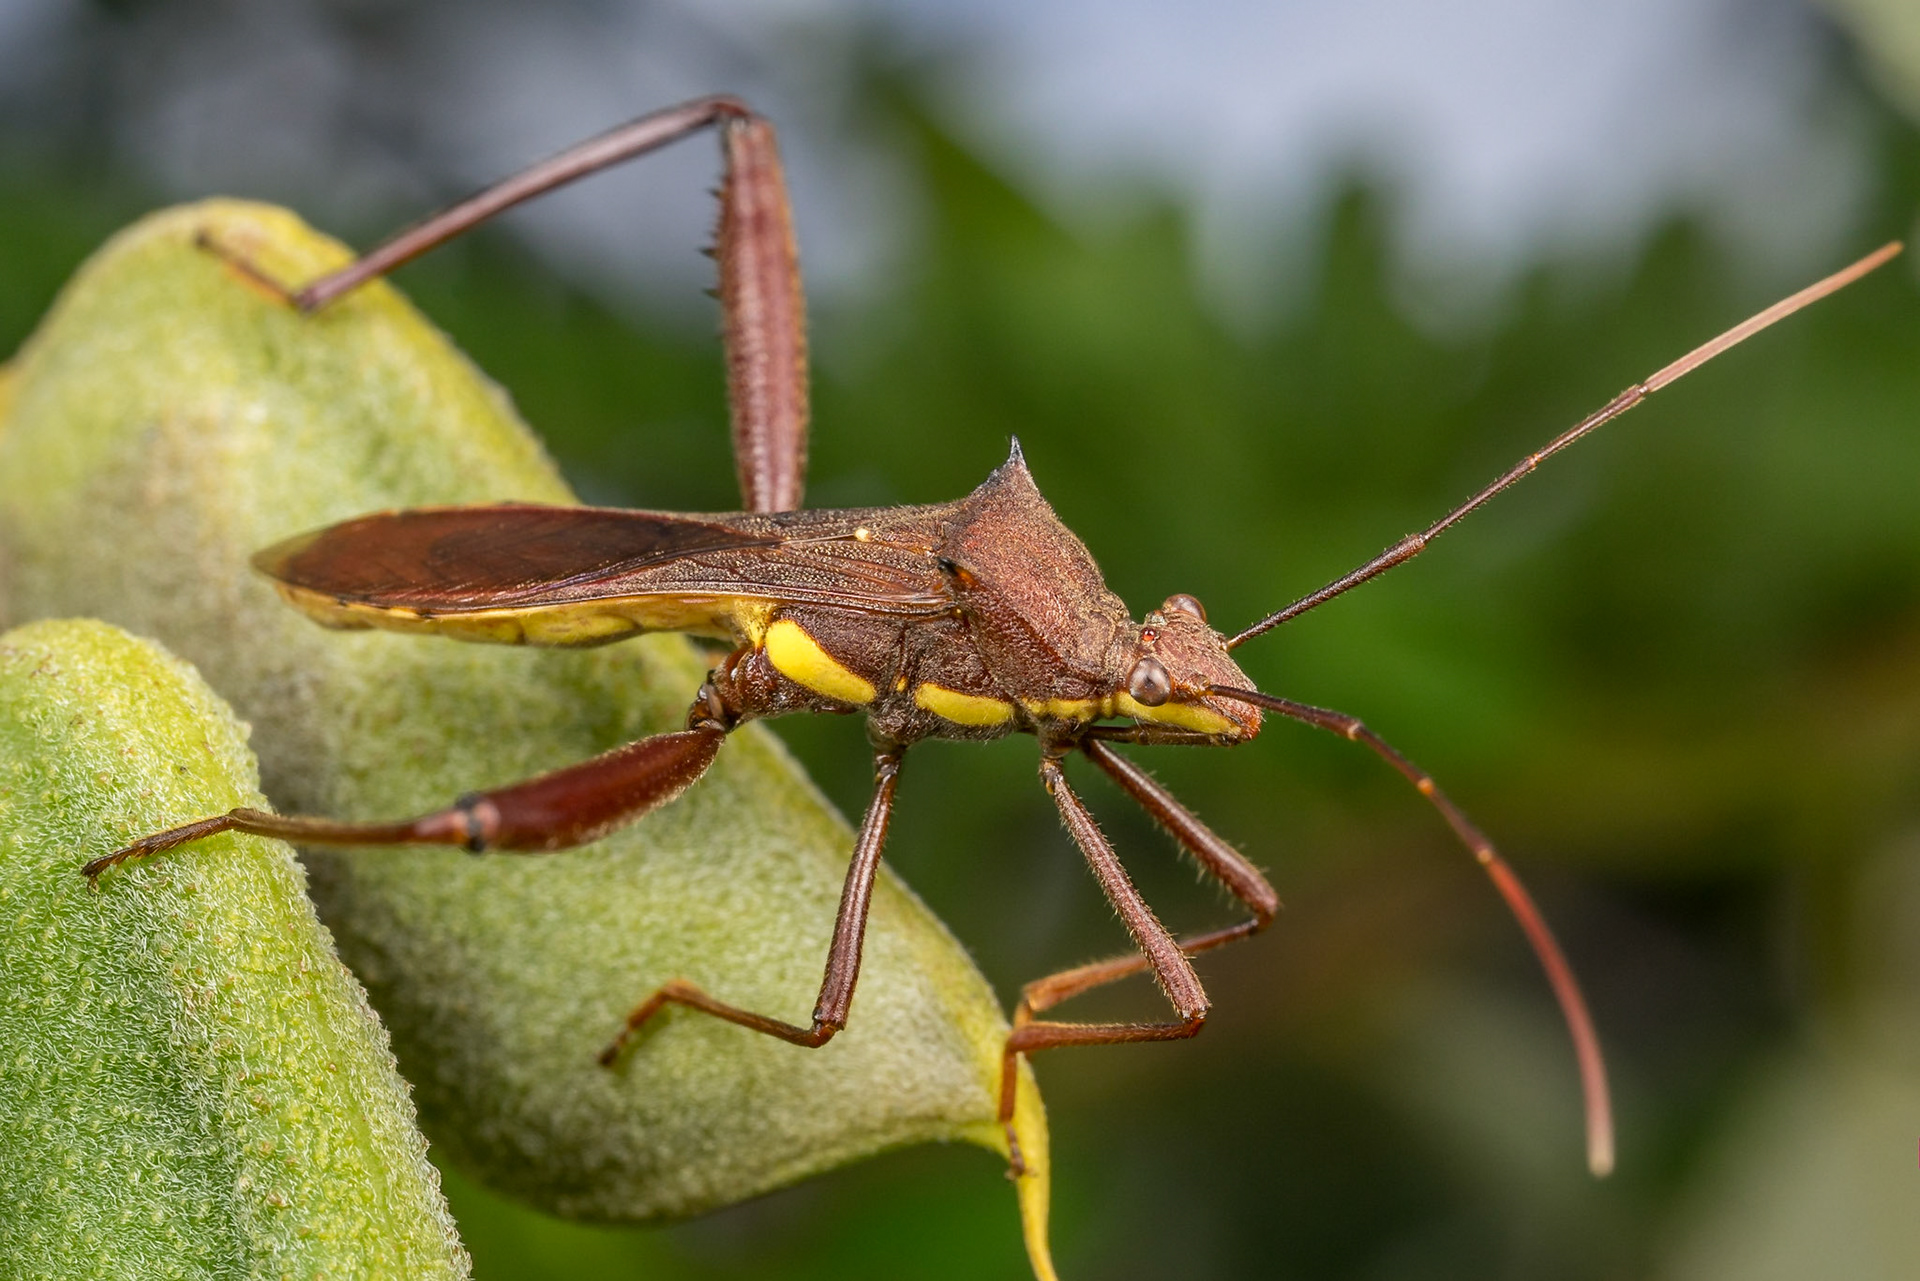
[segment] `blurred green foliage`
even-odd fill
[[[1755,1236],[1789,1229],[1775,1217],[1743,1219],[1747,1184],[1786,1187],[1799,1158],[1792,1146],[1737,1145],[1759,1082],[1826,1088],[1794,1065],[1879,1052],[1861,1025],[1920,1004],[1857,940],[1863,868],[1909,858],[1920,807],[1920,298],[1910,257],[1693,375],[1502,498],[1414,564],[1242,652],[1263,688],[1357,713],[1437,775],[1530,878],[1586,983],[1620,1091],[1621,1169],[1604,1185],[1585,1177],[1571,1054],[1520,936],[1431,811],[1379,762],[1334,739],[1282,723],[1234,753],[1161,751],[1151,762],[1164,780],[1271,872],[1289,908],[1268,936],[1203,962],[1217,1015],[1192,1044],[1055,1054],[1038,1064],[1054,1127],[1056,1252],[1064,1277],[1597,1277],[1659,1273],[1710,1222]],[[877,101],[922,183],[926,221],[912,270],[857,315],[818,315],[813,503],[944,500],[978,483],[1018,433],[1040,485],[1137,610],[1178,589],[1197,593],[1223,627],[1252,620],[1418,527],[1620,388],[1803,281],[1745,260],[1676,217],[1616,271],[1558,258],[1533,263],[1498,318],[1448,335],[1414,326],[1394,300],[1387,198],[1363,185],[1337,194],[1301,302],[1253,335],[1223,327],[1192,288],[1190,228],[1164,203],[1096,236],[1070,234],[911,110]],[[640,328],[555,281],[498,235],[480,235],[408,270],[400,282],[515,399],[589,499],[686,510],[733,506],[718,346],[706,333]],[[480,1278],[1019,1275],[1013,1205],[973,1155],[935,1149],[895,1155],[662,1234],[568,1228],[451,1181],[450,1197]],[[968,944],[1005,996],[1023,980],[1124,944],[1036,783],[1030,742],[922,747],[905,778],[889,859]],[[72,264],[129,211],[126,198],[10,185],[0,208],[0,253],[0,347],[18,338]],[[1170,923],[1208,924],[1226,911],[1110,787],[1087,789],[1143,890]],[[1875,119],[1880,179],[1852,256],[1909,227],[1920,193],[1920,135],[1890,112]],[[858,725],[820,720],[779,728],[844,809],[864,802],[868,756]],[[1087,1010],[1152,1011],[1144,986],[1086,1001]],[[1779,1166],[1726,1168],[1726,1151],[1774,1153]],[[1912,1159],[1912,1126],[1877,1137]],[[1695,1250],[1686,1276],[1721,1274]]]

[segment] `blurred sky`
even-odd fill
[[[745,93],[781,124],[790,160],[809,285],[828,304],[885,285],[914,245],[915,194],[888,158],[880,123],[855,118],[848,69],[876,49],[944,123],[1069,223],[1096,227],[1136,206],[1142,191],[1170,192],[1198,214],[1196,268],[1216,305],[1238,320],[1258,320],[1296,293],[1327,188],[1360,172],[1397,193],[1403,292],[1410,307],[1445,321],[1495,299],[1506,273],[1552,249],[1608,267],[1628,254],[1652,219],[1697,211],[1750,269],[1786,282],[1832,260],[1854,233],[1868,173],[1861,113],[1833,72],[1845,47],[1826,19],[1795,0],[1293,0],[1053,0],[736,0],[611,0],[530,6],[483,0],[386,5],[363,0],[217,0],[85,7],[62,0],[0,0],[0,125],[9,151],[89,154],[181,198],[222,191],[290,202],[346,234],[363,238],[586,134],[655,106],[724,87]],[[613,299],[697,317],[713,149],[694,144],[516,216],[516,225],[543,256]]]

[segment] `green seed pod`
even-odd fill
[[[469,1272],[383,1032],[311,909],[300,868],[285,844],[251,837],[217,837],[196,860],[159,860],[129,871],[113,892],[92,892],[78,870],[92,852],[141,834],[178,812],[258,803],[254,763],[234,716],[187,665],[103,623],[40,622],[0,636],[0,1064],[0,1278],[145,1278],[194,1276],[456,1278]]]
[[[283,605],[247,564],[250,553],[295,533],[381,508],[479,501],[572,499],[503,396],[384,282],[305,317],[195,242],[206,237],[281,281],[305,281],[348,256],[283,210],[212,201],[155,215],[120,235],[80,272],[19,358],[0,440],[0,540],[14,619],[90,613],[158,637],[195,664],[252,725],[266,792],[281,809],[360,819],[394,818],[566,764],[680,723],[705,665],[684,638],[657,635],[587,651],[524,650],[369,632],[325,632]],[[528,859],[433,850],[314,853],[309,863],[322,912],[388,1025],[429,1134],[486,1183],[564,1216],[625,1221],[684,1217],[884,1148],[927,1139],[965,1138],[1004,1153],[1007,1138],[993,1120],[1004,1020],[989,988],[958,944],[898,880],[883,872],[871,911],[863,973],[848,1029],[822,1050],[806,1051],[688,1011],[670,1010],[611,1071],[594,1060],[632,1007],[663,981],[682,976],[735,1003],[804,1024],[817,987],[853,837],[769,735],[754,726],[733,735],[710,774],[676,803],[584,850]],[[1018,1183],[1034,1266],[1045,1275],[1046,1133],[1036,1091],[1023,1073],[1017,1126],[1030,1173]],[[199,863],[219,853],[191,846],[159,857]],[[202,816],[202,806],[155,816],[162,826]],[[103,895],[139,893],[110,874]]]

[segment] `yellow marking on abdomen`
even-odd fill
[[[763,648],[773,666],[786,677],[815,692],[838,701],[857,705],[872,702],[876,692],[872,684],[848,669],[830,655],[793,619],[780,619],[766,630]]]
[[[1038,718],[1073,721],[1090,721],[1107,714],[1094,699],[1051,699],[1047,700],[1023,700],[1023,704],[1029,713]]]
[[[1023,700],[1023,707],[1036,718],[1080,722],[1091,721],[1111,716],[1123,716],[1146,722],[1167,725],[1209,735],[1238,738],[1242,733],[1234,723],[1224,716],[1197,704],[1173,702],[1154,707],[1141,704],[1124,690],[1103,700],[1084,699]]]
[[[955,724],[976,727],[988,727],[1003,724],[1012,718],[1014,709],[1011,704],[1001,699],[964,693],[931,683],[921,683],[914,688],[914,701],[917,706]]]

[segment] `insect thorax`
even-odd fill
[[[1238,730],[1204,708],[1179,704],[1145,707],[1128,695],[1127,674],[1164,628],[1133,624],[1124,605],[1106,586],[1094,559],[1047,505],[1017,453],[966,499],[942,509],[916,509],[882,525],[905,528],[937,512],[925,548],[946,585],[947,609],[907,615],[810,603],[784,603],[774,609],[723,673],[728,694],[745,715],[768,716],[803,710],[864,713],[879,741],[904,743],[926,738],[990,739],[1020,730],[1061,738],[1096,720],[1129,716],[1210,734]]]

